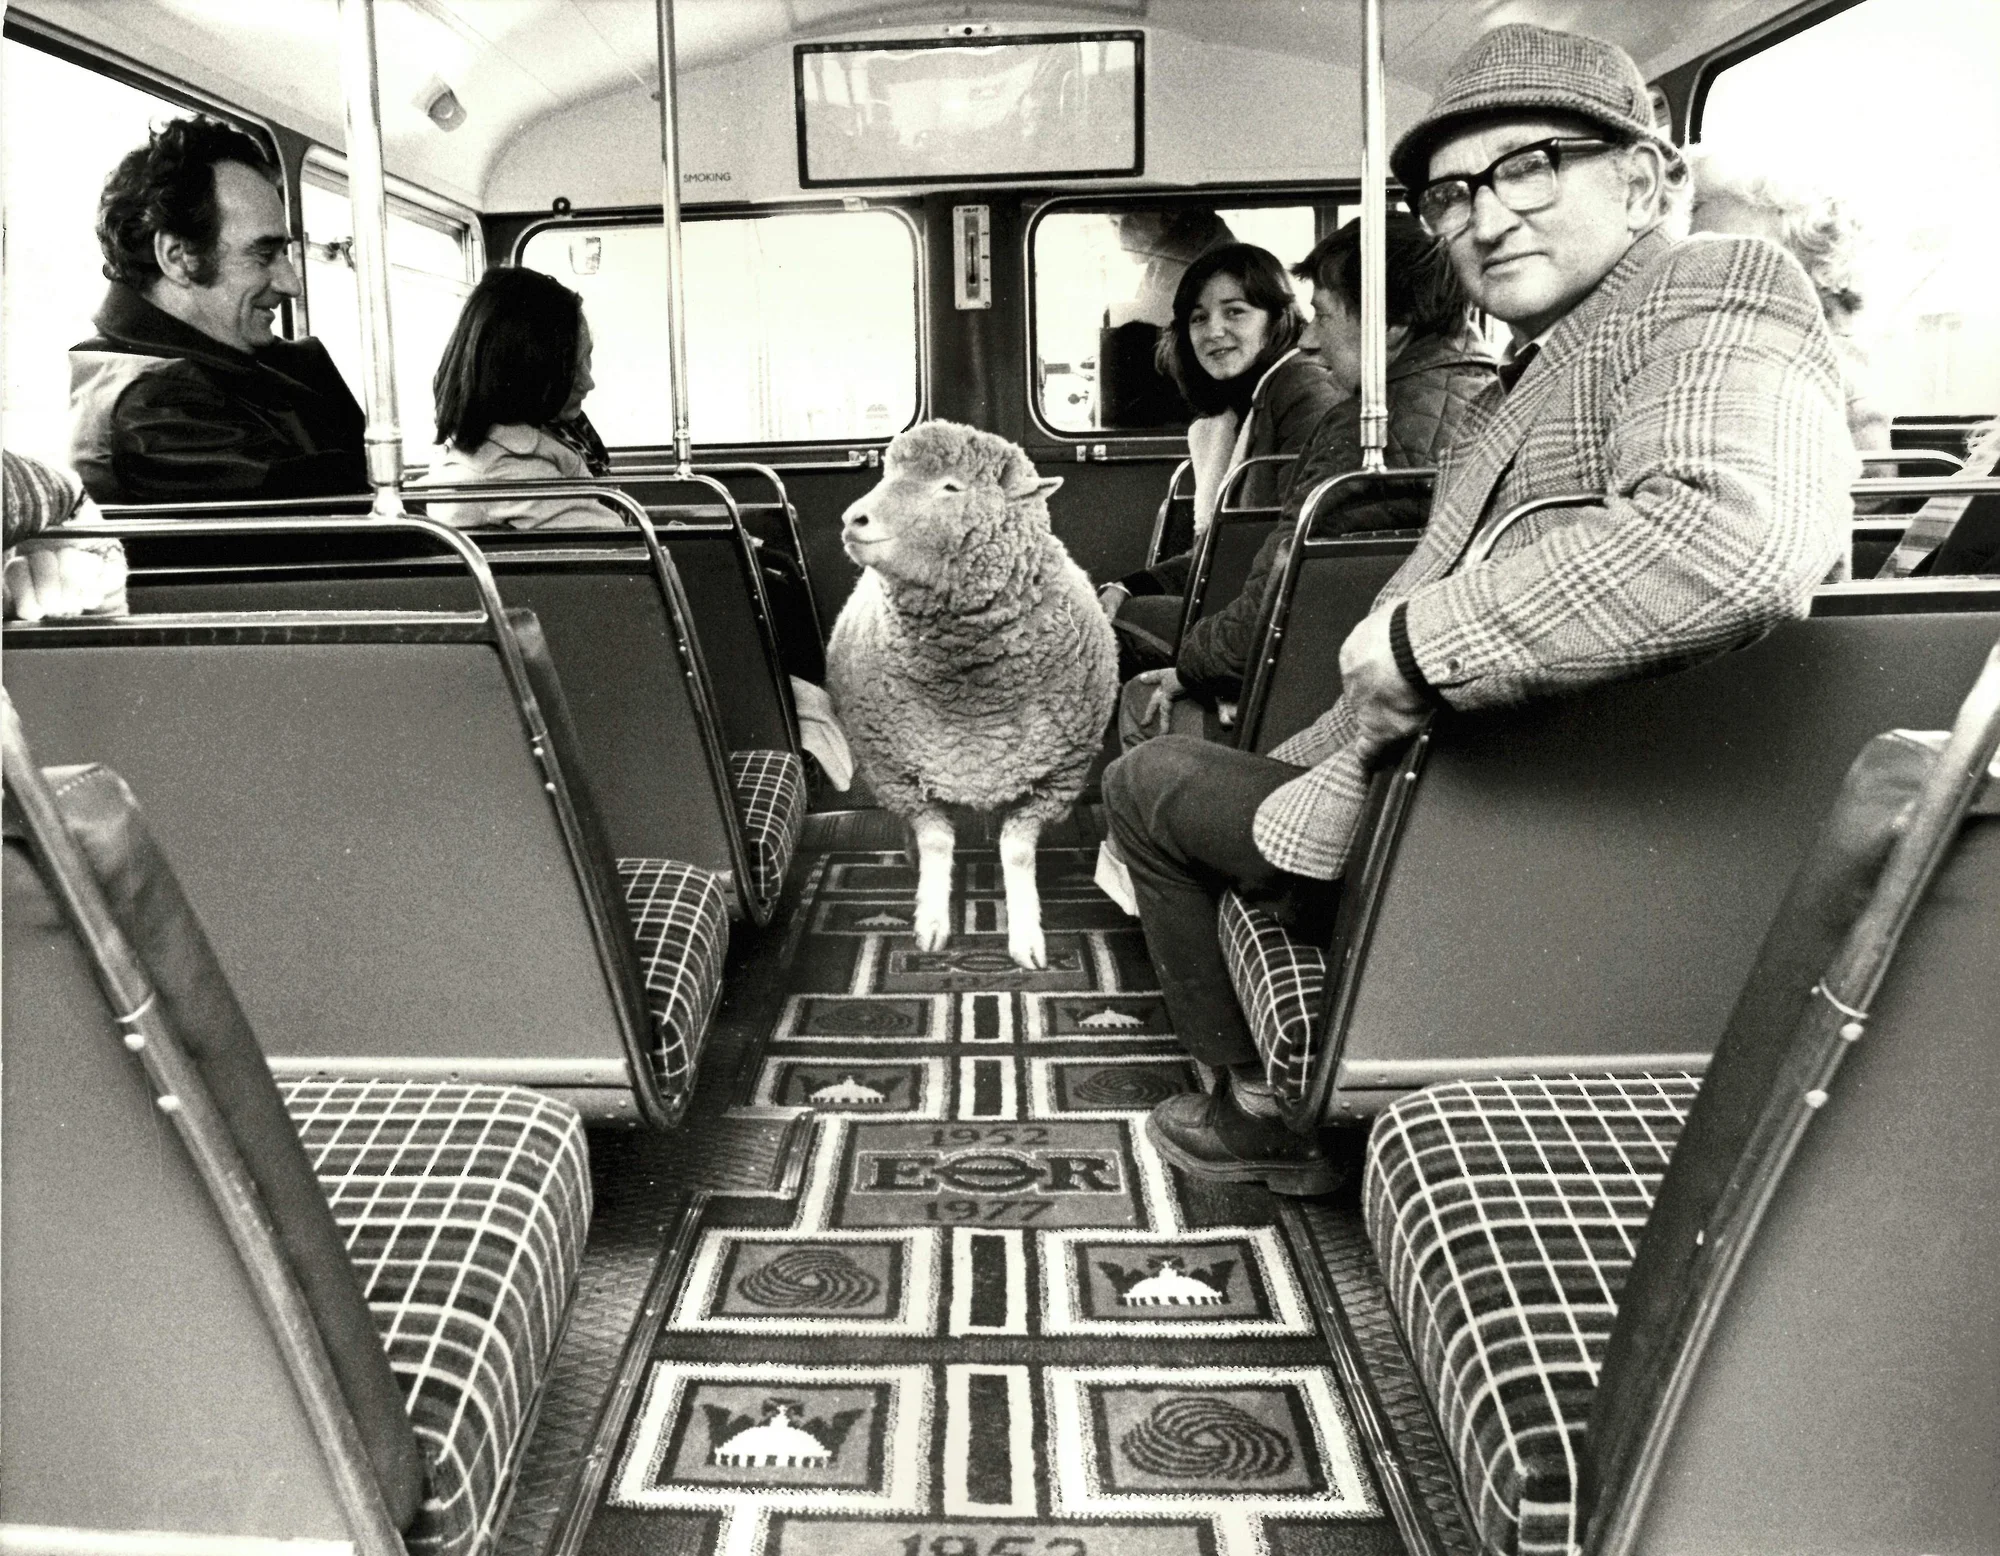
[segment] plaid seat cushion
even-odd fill
[[[1225,892],[1220,903],[1218,926],[1226,963],[1239,1002],[1246,1015],[1269,1080],[1290,1098],[1303,1097],[1311,1065],[1313,1029],[1326,979],[1326,955],[1321,949],[1294,941],[1271,914],[1245,903],[1233,892]]]
[[[703,1039],[722,990],[724,961],[729,939],[726,903],[719,877],[707,870],[670,860],[627,858],[616,862],[638,946],[649,1008],[655,1023],[654,1071],[662,1093],[671,1100],[689,1089]]]
[[[489,1545],[504,1486],[562,1326],[580,1266],[592,1203],[585,1139],[577,1113],[567,1105],[525,1090],[495,1086],[307,1079],[283,1084],[284,1100],[345,1239],[431,1470],[426,1499],[405,1540],[412,1553],[469,1556]]]
[[[1462,1487],[1487,1550],[1511,1556],[1573,1551],[1580,1540],[1575,1515],[1577,1456],[1624,1281],[1670,1154],[1699,1085],[1692,1076],[1676,1075],[1463,1081],[1434,1086],[1401,1099],[1379,1117],[1371,1138],[1364,1189],[1367,1223],[1396,1315],[1461,1477]]]
[[[730,753],[727,763],[745,828],[752,879],[748,886],[758,918],[769,912],[777,899],[803,829],[807,801],[804,769],[800,757],[785,751],[749,750]]]

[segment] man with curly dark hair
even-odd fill
[[[94,321],[99,334],[71,349],[72,463],[98,502],[129,503],[325,495],[366,490],[362,413],[325,348],[315,340],[285,341],[273,332],[277,310],[303,290],[291,250],[277,168],[260,142],[234,126],[202,115],[169,121],[122,159],[103,187],[96,226],[110,290]]]

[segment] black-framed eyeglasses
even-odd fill
[[[1554,137],[1509,151],[1479,173],[1434,179],[1416,192],[1411,203],[1424,229],[1435,238],[1449,241],[1470,225],[1477,190],[1488,187],[1503,206],[1518,215],[1534,212],[1554,204],[1558,191],[1558,175],[1566,159],[1614,149],[1617,143],[1600,138]]]

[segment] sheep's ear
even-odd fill
[[[1064,477],[1041,477],[1033,484],[1032,493],[1046,499],[1053,496],[1064,484]]]

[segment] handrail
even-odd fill
[[[768,464],[746,461],[711,463],[703,468],[710,473],[729,474],[747,473],[769,482],[774,489],[785,520],[793,557],[805,586],[806,600],[815,640],[823,646],[827,636],[821,615],[816,591],[812,588],[811,575],[798,514],[783,480],[776,470]],[[795,708],[792,717],[796,724]]]
[[[1218,496],[1215,518],[1220,520],[1225,514],[1266,511],[1261,509],[1231,508],[1228,501],[1237,487],[1245,483],[1250,472],[1260,467],[1292,464],[1298,459],[1298,454],[1270,454],[1249,456],[1235,463],[1226,471]]]
[[[669,1129],[678,1116],[660,1092],[650,1061],[650,1022],[640,984],[628,920],[592,861],[566,775],[561,771],[519,642],[507,621],[505,607],[485,556],[462,532],[431,519],[414,516],[280,518],[204,517],[198,504],[180,504],[168,509],[191,517],[155,518],[106,522],[100,531],[114,536],[209,534],[381,533],[386,530],[406,531],[439,540],[465,563],[560,829],[612,997],[635,1100],[640,1116],[655,1129]],[[456,494],[519,495],[515,488],[530,487],[529,495],[593,495],[615,500],[636,514],[642,534],[649,534],[656,575],[678,595],[678,582],[640,507],[620,494],[589,488],[586,483],[494,483],[471,487],[422,489]],[[580,487],[578,492],[551,493],[551,487]],[[724,767],[724,792],[731,794]],[[228,504],[235,510],[256,504]]]
[[[1587,1545],[1593,1556],[1624,1556],[1634,1548],[1683,1406],[1750,1248],[1812,1119],[1827,1099],[1848,1049],[1865,1036],[1872,1005],[1913,916],[1942,865],[2000,749],[2000,646],[1994,647],[1961,708],[1947,742],[1903,819],[1889,858],[1836,957],[1814,988],[1815,999],[1795,1029],[1781,1084],[1767,1100],[1693,1259],[1691,1301],[1676,1314],[1667,1349],[1673,1357],[1664,1377],[1651,1380],[1652,1406],[1639,1441],[1610,1483],[1607,1511]]]
[[[332,1480],[333,1499],[362,1556],[401,1556],[405,1546],[387,1508],[359,1428],[299,1281],[265,1212],[261,1196],[202,1077],[164,1014],[144,965],[119,927],[101,886],[64,822],[45,777],[33,759],[12,700],[0,691],[0,743],[6,787],[18,807],[30,845],[91,963],[103,995],[124,1031],[124,1046],[138,1057],[156,1103],[178,1133],[225,1228],[295,1388]]]
[[[1874,465],[1886,465],[1898,468],[1912,464],[1941,464],[1949,473],[1965,469],[1965,459],[1947,452],[1931,450],[1897,450],[1864,452],[1860,457],[1864,468]]]
[[[1147,567],[1155,565],[1161,560],[1161,550],[1164,543],[1167,524],[1174,503],[1182,499],[1178,493],[1179,484],[1183,476],[1192,470],[1192,458],[1182,458],[1174,468],[1170,476],[1166,494],[1157,510],[1147,549]],[[1191,500],[1191,492],[1186,500]]]

